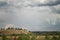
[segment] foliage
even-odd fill
[[[27,34],[28,35],[23,35],[23,40],[29,40],[29,35]]]
[[[7,40],[6,35],[3,34],[2,39],[3,40]]]
[[[45,36],[45,40],[49,40],[49,38],[47,34]]]
[[[19,37],[18,38],[17,40],[39,40],[41,39],[37,39],[38,34],[37,36],[37,34],[30,33],[32,34],[19,34],[15,35]],[[60,32],[58,35],[59,37],[56,37],[56,34],[51,35],[53,36],[52,39],[49,39],[49,34],[45,34],[44,36],[46,37],[42,40],[60,40]],[[3,33],[2,38],[2,40],[9,40],[5,37],[8,35],[4,35]],[[42,33],[41,35],[43,35]],[[31,39],[30,37],[31,35]],[[11,35],[10,34],[10,36],[11,36]],[[13,36],[14,36],[14,35],[13,34]],[[39,34],[39,36],[40,36],[40,35]]]
[[[36,40],[35,35],[32,35],[32,36],[31,40]]]
[[[19,36],[18,40],[29,40],[29,34],[19,34]]]
[[[52,39],[53,40],[58,40],[58,38],[54,35]]]
[[[19,34],[19,36],[18,40],[22,40],[22,34]]]

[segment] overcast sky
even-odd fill
[[[60,0],[0,0],[0,28],[5,27],[5,26],[10,24],[15,26],[16,27],[23,28],[33,31],[60,31]]]

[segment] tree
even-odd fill
[[[58,40],[60,40],[60,32],[58,32],[58,37],[59,35]]]
[[[29,40],[29,34],[24,34],[22,38],[24,39],[22,40]]]
[[[19,34],[19,36],[18,40],[29,40],[29,34]]]
[[[49,40],[48,34],[45,35],[45,40]]]
[[[54,34],[52,40],[58,40],[58,39]]]
[[[6,35],[3,34],[2,39],[3,40],[7,40]]]
[[[35,36],[33,34],[31,40],[36,40]]]
[[[18,40],[22,40],[22,34],[17,35],[19,36],[18,39]]]

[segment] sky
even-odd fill
[[[0,0],[0,28],[2,28],[9,25],[14,25],[14,27],[19,28],[28,29],[26,30],[35,31],[60,31],[60,0]]]

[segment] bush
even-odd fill
[[[35,36],[33,35],[31,39],[32,40],[36,40]]]
[[[29,34],[19,34],[19,36],[18,40],[29,40]]]
[[[45,36],[45,40],[49,40],[49,38],[47,34]]]
[[[52,40],[57,40],[59,39],[55,36],[53,36]]]
[[[2,39],[3,40],[7,40],[6,35],[3,34]]]
[[[19,34],[19,36],[18,40],[22,40],[22,34]]]

